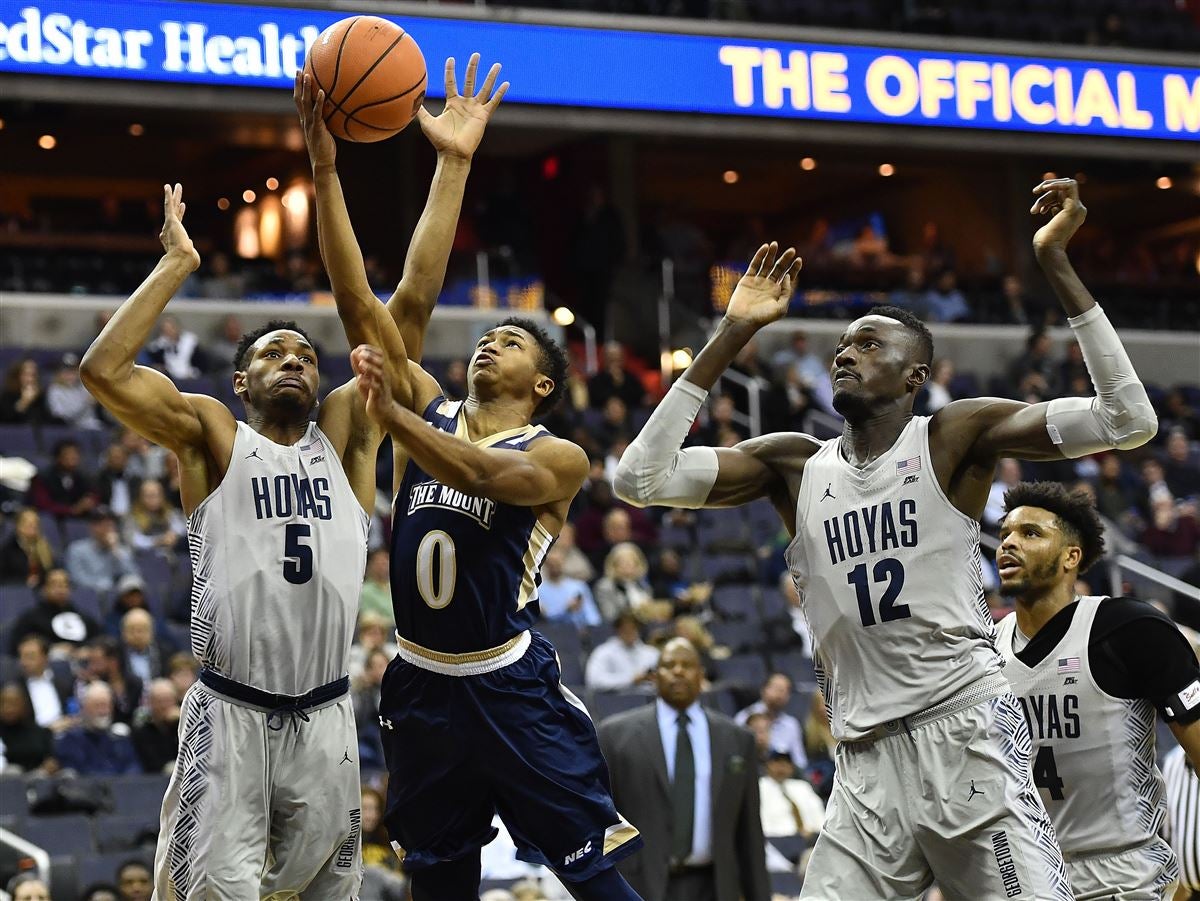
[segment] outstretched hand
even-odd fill
[[[160,240],[167,255],[178,257],[187,261],[193,270],[199,267],[200,257],[182,223],[187,206],[182,200],[182,186],[176,183],[173,188],[169,185],[164,185],[164,222],[160,235]]]
[[[351,354],[352,369],[357,378],[356,384],[359,392],[364,399],[368,415],[386,429],[394,401],[391,391],[391,383],[384,355],[381,350],[371,345],[363,344],[355,347]]]
[[[1087,211],[1080,199],[1078,184],[1074,179],[1063,178],[1043,181],[1032,190],[1038,196],[1030,210],[1032,215],[1049,215],[1053,217],[1035,233],[1033,240],[1035,251],[1054,249],[1064,249],[1086,218]]]
[[[301,123],[310,160],[314,170],[320,165],[333,165],[336,157],[336,144],[324,121],[325,92],[319,89],[313,95],[313,80],[303,69],[296,72],[294,91],[294,100]]]
[[[736,286],[725,313],[725,318],[731,322],[759,328],[783,317],[786,313],[802,263],[794,248],[789,248],[780,255],[777,241],[760,247],[751,261],[749,267]]]
[[[468,61],[462,95],[457,88],[454,58],[448,58],[445,67],[445,106],[443,112],[435,117],[422,106],[418,110],[418,117],[422,130],[439,153],[469,161],[478,147],[491,116],[509,88],[509,82],[504,82],[493,92],[502,65],[498,63],[493,64],[477,94],[473,93],[480,55],[474,52]]]

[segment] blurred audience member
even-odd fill
[[[174,648],[156,636],[155,620],[147,609],[134,607],[126,612],[121,621],[121,645],[124,655],[124,669],[145,684],[165,676],[167,665]]]
[[[76,609],[71,602],[71,582],[67,571],[61,568],[54,568],[47,572],[40,588],[40,600],[35,606],[21,614],[12,628],[11,649],[15,651],[20,640],[30,634],[40,635],[52,647],[60,643],[77,646],[101,633],[100,627],[92,618]]]
[[[644,510],[628,506],[615,498],[611,484],[602,476],[602,466],[594,466],[594,475],[587,490],[586,507],[575,522],[575,537],[578,547],[587,555],[595,567],[602,562],[610,545],[606,544],[604,530],[606,516],[613,509],[623,510],[627,514],[631,539],[641,545],[651,547],[656,539],[656,529]]]
[[[753,713],[765,713],[770,720],[771,747],[786,749],[796,767],[802,770],[807,766],[807,755],[805,751],[803,730],[799,720],[786,711],[793,690],[792,681],[785,673],[776,672],[769,675],[762,687],[759,701],[742,710],[736,715],[735,720],[739,725],[744,725]]]
[[[469,387],[467,377],[467,363],[460,359],[448,363],[445,377],[441,385],[443,395],[450,400],[465,400],[469,393]]]
[[[109,510],[118,518],[123,517],[129,512],[136,487],[136,482],[128,473],[129,455],[124,446],[119,443],[112,443],[105,451],[103,464],[95,479],[95,483],[99,504]]]
[[[147,692],[147,705],[145,717],[132,731],[132,742],[143,770],[148,773],[171,772],[178,755],[178,733],[180,717],[180,707],[176,697],[174,685],[167,679],[158,678],[150,682]]]
[[[67,730],[57,737],[55,755],[61,766],[86,776],[108,776],[138,773],[141,769],[130,735],[129,725],[114,721],[113,691],[105,682],[97,681],[88,685],[82,692],[80,725]]]
[[[608,691],[628,689],[638,684],[652,681],[654,668],[659,654],[640,639],[638,619],[630,613],[622,613],[616,618],[614,635],[595,648],[588,659],[585,672],[585,684],[589,689]]]
[[[91,479],[81,468],[81,454],[78,442],[68,439],[57,442],[53,451],[53,461],[49,467],[40,471],[32,481],[29,491],[30,502],[39,510],[61,517],[76,517],[85,515],[96,506],[97,500]]]
[[[233,361],[241,336],[245,330],[237,314],[228,314],[222,319],[215,335],[208,343],[209,352],[207,356],[210,374],[226,382],[230,379],[234,370]]]
[[[603,356],[603,368],[588,380],[589,403],[595,409],[604,409],[610,398],[619,398],[627,410],[633,410],[643,405],[645,398],[645,390],[640,380],[625,366],[625,352],[623,346],[616,342],[609,342],[604,345]],[[600,328],[603,323],[592,323]]]
[[[795,769],[790,755],[787,750],[780,748],[771,751],[767,758],[766,774],[759,779],[763,833],[766,838],[799,835],[810,841],[820,832],[825,820],[825,805],[807,782],[795,777]]]
[[[1004,493],[1021,481],[1022,473],[1021,463],[1013,458],[1004,457],[998,461],[994,477],[981,521],[982,526],[989,532],[996,532],[1004,515]]]
[[[823,409],[832,409],[832,386],[830,380],[828,362],[809,350],[809,340],[806,332],[798,330],[793,333],[790,345],[774,353],[772,360],[772,365],[778,376],[790,371],[811,394]]]
[[[98,883],[93,883],[84,888],[80,896],[80,901],[121,901],[119,891],[115,885],[108,883],[100,882]]]
[[[1166,440],[1166,455],[1163,461],[1164,477],[1173,495],[1178,498],[1200,498],[1200,460],[1193,454],[1184,430],[1176,428],[1169,433]]]
[[[367,664],[368,655],[378,650],[385,654],[389,661],[397,654],[397,645],[391,640],[395,626],[391,620],[375,613],[364,612],[359,615],[357,627],[357,641],[351,646],[348,664],[348,672],[353,679],[361,675]]]
[[[652,600],[647,578],[648,566],[645,556],[636,544],[627,541],[618,544],[610,551],[604,563],[604,576],[595,583],[595,599],[601,614],[606,621],[615,622],[618,616],[624,613],[636,613]]]
[[[144,683],[140,678],[128,671],[119,641],[107,636],[101,636],[90,641],[78,651],[76,659],[79,670],[77,693],[82,699],[82,694],[89,686],[101,681],[112,689],[111,714],[114,720],[126,726],[131,725],[140,706],[144,690]]]
[[[379,714],[382,681],[391,657],[379,647],[368,652],[363,670],[355,680],[352,692],[352,706],[354,710],[358,736],[359,766],[370,769],[384,769],[385,761],[380,731]]]
[[[766,713],[761,712],[748,715],[744,726],[754,735],[757,760],[761,774],[766,772],[766,763],[771,752],[770,737],[770,719]]]
[[[387,830],[382,821],[385,805],[383,795],[375,789],[364,785],[361,789],[361,819],[362,855],[364,867],[381,868],[394,873],[399,873],[401,861],[392,846]]]
[[[14,362],[7,371],[0,394],[0,423],[22,423],[36,425],[54,421],[47,406],[47,398],[42,386],[37,362],[29,357]]]
[[[29,587],[35,587],[55,564],[52,548],[42,532],[41,520],[37,511],[31,508],[23,508],[16,514],[13,533],[0,549],[0,584],[24,584]]]
[[[139,860],[130,860],[121,864],[117,872],[117,883],[121,901],[150,901],[153,891],[153,886],[151,870],[145,863]]]
[[[1048,397],[1054,397],[1057,389],[1055,368],[1052,361],[1053,342],[1048,332],[1043,329],[1035,329],[1027,338],[1025,351],[1011,362],[1008,371],[1009,389],[1013,398],[1022,399],[1025,394],[1034,387]],[[1037,386],[1031,385],[1029,376],[1037,375]]]
[[[73,695],[74,681],[69,672],[56,670],[51,664],[48,656],[49,648],[46,639],[39,635],[30,634],[19,640],[17,648],[18,663],[24,688],[29,698],[34,718],[38,725],[54,730],[60,730],[69,724],[69,714],[73,712]]]
[[[923,317],[926,321],[937,322],[955,322],[967,319],[971,312],[965,297],[957,285],[957,274],[951,269],[945,269],[939,273],[933,285],[925,295]]]
[[[381,618],[385,624],[394,629],[395,623],[390,584],[390,554],[385,546],[373,550],[368,554],[364,581],[360,599],[360,610],[362,614],[367,614]]]
[[[1164,467],[1158,459],[1151,457],[1143,460],[1141,466],[1142,496],[1139,500],[1139,507],[1145,516],[1150,517],[1155,504],[1168,499],[1174,501],[1175,497],[1166,480]]]
[[[832,790],[832,779],[834,772],[834,758],[838,740],[832,735],[823,694],[818,690],[812,694],[804,724],[805,748],[809,760],[808,777],[822,798],[827,800]]]
[[[542,579],[538,589],[538,601],[542,618],[549,622],[568,622],[581,629],[585,627],[599,625],[602,620],[591,591],[586,582],[566,576],[564,569],[567,554],[556,543],[546,555],[541,572]]]
[[[157,479],[145,479],[140,485],[126,521],[126,541],[135,550],[148,550],[155,549],[167,552],[182,548],[186,542],[187,526],[182,514],[168,504],[162,484]]]
[[[6,771],[29,772],[41,768],[54,756],[53,736],[50,730],[39,725],[34,718],[29,699],[21,683],[13,681],[0,686],[0,743],[3,747],[6,761]]]
[[[553,548],[562,552],[563,556],[563,572],[565,576],[590,583],[595,577],[595,570],[589,559],[579,548],[576,544],[576,528],[574,523],[565,521]]]
[[[242,300],[246,293],[245,277],[233,270],[229,256],[224,251],[217,251],[207,256],[207,272],[203,272],[196,277],[196,295],[202,298],[228,300]]]
[[[50,891],[47,882],[34,873],[25,873],[13,878],[8,884],[8,888],[12,901],[51,901]]]
[[[74,583],[100,593],[111,591],[123,576],[140,574],[131,549],[122,542],[115,518],[106,510],[101,509],[92,514],[89,529],[89,537],[77,539],[68,546],[65,557],[66,567]]]
[[[1032,317],[1036,318],[1026,296],[1022,282],[1018,276],[1010,274],[1005,275],[1001,283],[1001,292],[1007,322],[1023,325],[1029,324]],[[1035,325],[1041,325],[1045,323],[1035,322]]]
[[[175,687],[177,698],[181,702],[189,689],[197,681],[199,669],[199,663],[190,653],[182,652],[173,655],[170,659],[168,665],[168,677]]]
[[[63,357],[51,383],[46,390],[46,402],[49,413],[58,421],[83,429],[100,429],[102,425],[97,413],[96,401],[80,380],[78,369],[80,361],[75,353],[67,353]]]
[[[117,638],[121,638],[123,621],[126,614],[132,610],[148,610],[145,592],[146,586],[141,577],[133,574],[127,574],[119,579],[113,590],[113,605],[105,619],[104,625],[106,633]]]
[[[121,432],[120,443],[126,450],[128,457],[126,472],[129,478],[138,481],[150,478],[162,478],[165,471],[165,461],[169,454],[164,448],[153,444],[131,429],[126,428]]]
[[[933,365],[931,375],[926,385],[926,410],[929,415],[935,413],[954,399],[950,390],[950,385],[955,375],[955,369],[953,361],[948,358],[939,358]]]
[[[1180,429],[1189,441],[1200,440],[1200,415],[1189,403],[1183,389],[1177,387],[1168,392],[1163,407],[1159,412],[1159,434],[1169,434]]]
[[[159,334],[147,344],[144,353],[152,366],[164,372],[174,380],[195,378],[210,367],[208,356],[201,346],[198,336],[192,332],[184,330],[175,316],[165,315],[159,318]]]
[[[1096,503],[1098,511],[1109,520],[1120,523],[1135,506],[1135,495],[1123,475],[1120,457],[1114,451],[1100,456],[1098,477],[1095,483]]]
[[[1139,542],[1151,553],[1160,557],[1184,558],[1193,556],[1200,547],[1200,525],[1197,521],[1195,502],[1180,503],[1163,497],[1152,502],[1151,518],[1138,537]]]

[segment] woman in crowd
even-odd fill
[[[12,584],[23,583],[32,588],[40,584],[43,577],[55,564],[54,554],[49,543],[42,532],[40,518],[36,510],[25,507],[16,515],[14,533],[0,549],[0,584]]]
[[[620,613],[629,611],[638,614],[647,610],[653,599],[647,579],[648,564],[645,556],[639,547],[631,542],[622,542],[613,547],[604,561],[604,576],[595,583],[594,596],[601,613],[606,621],[613,622]]]
[[[186,540],[186,524],[180,512],[167,503],[162,483],[155,479],[146,479],[141,484],[126,521],[127,541],[134,550],[160,549],[167,551],[178,548]]]
[[[21,683],[14,681],[0,686],[0,741],[3,745],[7,769],[25,772],[53,768],[53,737],[51,731],[36,724],[26,690]]]
[[[55,421],[49,413],[46,403],[46,395],[42,386],[37,362],[29,357],[14,362],[7,371],[0,394],[0,423],[15,423],[38,424]]]

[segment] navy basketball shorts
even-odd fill
[[[397,853],[403,853],[405,869],[412,871],[475,853],[496,836],[491,820],[498,811],[515,841],[519,860],[548,867],[566,881],[585,881],[642,846],[638,831],[617,812],[611,797],[608,769],[600,750],[596,730],[582,703],[560,683],[560,667],[552,643],[536,632],[519,635],[509,652],[481,663],[487,653],[462,655],[438,654],[405,642],[384,675],[380,713],[381,734],[390,776],[385,821]]]

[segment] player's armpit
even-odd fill
[[[820,445],[811,437],[798,433],[774,433],[746,440],[731,448],[717,448],[718,476],[706,501],[705,507],[720,507],[735,506],[763,497],[776,501],[788,492],[785,471],[792,468],[799,476],[805,461]]]
[[[1200,719],[1185,725],[1174,722],[1168,724],[1194,769],[1200,772]]]
[[[958,458],[979,461],[994,461],[1001,457],[1010,456],[1033,461],[1062,459],[1062,455],[1051,439],[1046,426],[1046,403],[1033,404],[1001,398],[978,398],[951,402],[936,413],[931,424],[931,436],[939,446],[960,451]]]

